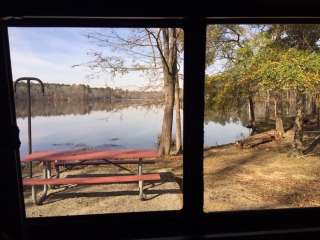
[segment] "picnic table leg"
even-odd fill
[[[53,167],[54,167],[56,174],[55,176],[57,179],[60,178],[60,169],[58,163],[57,165],[58,161],[53,161],[55,162],[52,162]],[[59,187],[55,185],[50,185],[50,189],[56,189]],[[50,173],[49,175],[51,179],[52,174],[51,176],[52,171],[51,173],[51,168],[52,166],[50,166]]]
[[[43,190],[42,194],[38,200],[37,193],[37,192],[34,185],[32,187],[32,197],[34,204],[39,205],[43,204],[42,203],[45,199],[47,195],[48,187],[49,186],[45,184],[44,186],[43,184]],[[43,162],[43,172],[44,178],[48,178],[48,172],[50,175],[50,171],[47,166],[48,163],[47,162]]]
[[[60,171],[59,162],[57,161],[55,161],[54,165],[56,173],[56,178],[60,178]]]
[[[139,194],[140,200],[144,200],[143,185],[143,180],[139,180]],[[142,160],[143,159],[139,158],[138,167],[138,175],[141,176],[142,176]]]
[[[52,168],[51,170],[52,166],[52,164],[53,163],[49,162],[47,164],[47,178],[51,178]],[[48,188],[51,189],[53,188],[53,185],[48,185]]]

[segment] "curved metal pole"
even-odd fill
[[[30,77],[23,77],[16,79],[14,87],[16,92],[16,89],[18,82],[23,81],[25,80],[29,82],[32,81],[36,81],[40,84],[42,93],[43,93],[43,97],[44,95],[44,85],[42,81],[38,78]]]
[[[27,81],[27,88],[28,96],[27,100],[28,110],[28,146],[29,154],[33,153],[32,152],[32,140],[31,121],[31,117],[32,113],[31,108],[31,87],[30,83],[31,81],[35,81],[39,83],[41,87],[41,90],[44,97],[44,85],[42,81],[40,79],[32,77],[22,77],[17,79],[16,80],[14,86],[14,90],[16,93],[17,85],[20,81]],[[29,177],[32,178],[32,161],[30,161],[29,166]]]

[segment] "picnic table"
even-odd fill
[[[81,185],[104,184],[111,183],[121,183],[138,182],[139,190],[139,196],[141,200],[145,199],[143,191],[143,185],[144,181],[157,181],[161,180],[160,174],[143,174],[143,164],[150,164],[154,163],[158,157],[158,153],[153,150],[144,149],[140,150],[127,150],[80,150],[58,151],[45,151],[35,152],[26,156],[22,160],[22,162],[41,162],[43,167],[43,178],[27,178],[23,179],[23,186],[32,186],[32,196],[33,202],[37,205],[41,205],[47,197],[48,186],[72,184]],[[60,167],[87,165],[100,165],[103,164],[112,164],[120,167],[123,164],[138,164],[138,170],[136,175],[113,176],[103,177],[94,177],[90,175],[83,177],[60,178]],[[43,191],[39,199],[38,197],[35,186],[39,186],[43,185]],[[53,166],[56,172],[55,178],[51,175]]]

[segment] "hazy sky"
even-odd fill
[[[111,74],[105,73],[98,78],[88,79],[87,75],[91,73],[87,67],[80,67],[72,68],[73,65],[87,62],[93,59],[87,53],[91,50],[97,50],[102,51],[106,54],[116,54],[109,49],[99,47],[88,40],[85,34],[94,31],[99,31],[99,29],[89,28],[59,28],[55,27],[51,28],[45,27],[36,28],[28,27],[9,27],[9,33],[10,47],[13,77],[14,80],[20,77],[27,76],[37,77],[47,83],[83,84],[87,84],[93,86],[104,87],[107,85],[111,87],[117,87],[131,89],[138,89],[148,83],[143,73],[135,72],[124,75],[118,75],[113,78]],[[121,29],[120,32],[125,36],[127,29]]]

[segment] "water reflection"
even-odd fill
[[[124,101],[114,101],[110,102],[106,101],[32,101],[32,116],[49,116],[72,115],[82,115],[89,114],[93,111],[115,111],[130,107],[146,106],[146,109],[152,110],[152,106],[160,106],[163,104],[160,102],[149,102],[145,100],[135,100],[133,101],[128,100]],[[28,113],[27,110],[27,101],[16,101],[16,113],[18,118],[26,118]]]
[[[222,114],[216,111],[207,109],[205,112],[204,121],[204,147],[212,146],[221,145],[234,142],[238,140],[242,139],[250,135],[250,129],[245,127],[249,121],[248,115],[244,108],[236,112],[226,112]]]
[[[206,109],[204,119],[204,146],[212,146],[235,142],[236,141],[244,138],[250,135],[251,130],[245,127],[249,125],[250,121],[249,107],[244,106],[236,111],[230,112],[226,110],[222,113],[217,111],[214,109]],[[266,101],[265,99],[261,99],[255,103],[255,118],[257,123],[261,124],[266,126],[260,130],[270,128],[270,129],[275,127],[274,119],[275,121],[274,114],[275,108],[274,102],[270,101]],[[285,120],[295,116],[296,112],[296,105],[295,101],[289,100],[283,102],[281,111],[284,118],[284,126],[287,127],[291,122]],[[306,107],[307,112],[310,111],[310,107]]]
[[[65,102],[61,101],[55,102],[33,102],[32,109],[32,129],[33,151],[46,150],[53,150],[103,148],[157,148],[156,143],[161,130],[161,126],[163,113],[163,107],[161,103],[148,102],[144,101],[134,101],[112,102],[97,101],[85,102]],[[247,121],[247,114],[243,111],[226,115],[219,115],[212,111],[207,111],[205,117],[205,145],[208,146],[233,142],[238,139],[249,135],[249,130],[244,126]],[[25,102],[16,102],[17,121],[20,131],[21,146],[20,151],[21,157],[27,153],[27,107]],[[176,129],[173,128],[173,135]]]
[[[160,131],[162,116],[162,108],[159,104],[120,102],[110,104],[105,102],[92,102],[88,103],[80,102],[77,104],[45,103],[33,104],[32,132],[33,146],[34,151],[45,150],[50,149],[55,150],[59,150],[79,148],[83,149],[94,148],[155,148],[155,142]],[[27,152],[27,121],[25,108],[17,103],[17,120],[20,131],[21,146],[20,153],[23,157]]]

